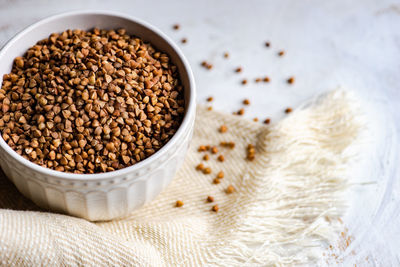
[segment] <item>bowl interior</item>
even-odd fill
[[[77,29],[88,30],[96,27],[102,29],[115,29],[122,28],[126,29],[129,34],[139,37],[145,41],[150,43],[158,50],[168,54],[173,64],[177,66],[181,82],[184,88],[185,106],[185,115],[182,123],[177,132],[165,146],[151,156],[129,167],[107,173],[110,178],[110,173],[118,173],[124,170],[143,164],[150,159],[155,157],[167,147],[178,140],[183,128],[190,123],[187,119],[188,112],[194,112],[195,99],[194,95],[194,83],[190,67],[175,44],[166,36],[152,26],[142,21],[123,15],[110,12],[99,12],[76,12],[60,14],[43,20],[27,28],[18,34],[5,45],[0,53],[0,84],[2,83],[3,75],[11,71],[13,62],[15,57],[21,56],[26,52],[28,48],[34,45],[40,40],[47,38],[51,33],[64,31],[68,29]],[[65,177],[76,178],[83,178],[83,176],[96,176],[101,179],[102,174],[74,174],[58,172],[32,163],[37,166],[35,169],[41,172],[52,173],[53,175]],[[26,164],[32,166],[29,161],[20,156],[8,146],[0,135],[0,145],[8,147],[5,150],[11,153],[13,157],[17,157]]]

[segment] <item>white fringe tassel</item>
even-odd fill
[[[237,201],[241,208],[245,207],[244,216],[237,220],[237,227],[229,240],[229,245],[215,252],[209,252],[215,256],[211,264],[223,266],[281,266],[309,264],[321,259],[323,246],[337,238],[338,225],[334,223],[344,212],[346,204],[343,194],[349,180],[348,163],[356,154],[356,141],[363,123],[357,102],[353,96],[345,91],[337,90],[314,100],[309,104],[296,110],[286,118],[276,125],[263,137],[265,150],[257,153],[267,153],[266,161],[256,163],[262,165],[255,168],[262,171],[249,171],[249,178],[244,176],[243,181],[251,189],[245,192],[238,192],[243,194]]]

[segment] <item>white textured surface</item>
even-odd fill
[[[240,101],[249,95],[252,103],[245,115],[250,118],[272,116],[273,122],[282,116],[282,110],[287,106],[294,106],[319,92],[341,85],[356,89],[365,102],[372,116],[380,122],[373,131],[376,146],[371,149],[365,160],[370,165],[355,173],[360,176],[360,181],[376,181],[366,193],[362,186],[354,189],[358,200],[350,210],[345,222],[355,236],[355,240],[345,254],[346,263],[338,262],[346,266],[355,263],[359,266],[398,266],[400,262],[400,230],[398,225],[400,221],[400,191],[398,159],[399,146],[396,139],[400,132],[398,108],[400,104],[399,82],[400,60],[400,2],[383,0],[327,1],[312,0],[308,1],[285,0],[277,1],[229,1],[225,0],[189,1],[66,1],[4,1],[0,2],[0,45],[25,26],[49,15],[64,11],[85,8],[111,9],[128,13],[146,20],[159,28],[178,42],[182,37],[188,37],[188,43],[181,47],[192,65],[197,82],[199,102],[203,102],[207,95],[215,96],[214,108],[230,112],[241,107]],[[269,85],[251,83],[245,87],[239,85],[242,78],[252,79],[257,76],[266,74],[273,80]],[[208,73],[198,65],[203,60],[207,60],[214,64],[214,69]],[[288,87],[284,81],[290,75],[296,75],[296,84]],[[245,71],[238,76],[232,70],[240,64]],[[176,22],[181,24],[181,30],[176,32],[171,29],[171,25]],[[287,53],[282,59],[276,56],[278,49],[284,49]],[[228,61],[222,58],[223,51],[230,51],[231,57]],[[268,39],[271,43],[271,49],[266,49],[262,44]],[[391,128],[393,122],[398,122]]]

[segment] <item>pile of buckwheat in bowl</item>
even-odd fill
[[[52,34],[32,47],[22,56],[15,59],[11,73],[4,75],[0,95],[0,130],[3,138],[10,147],[23,157],[39,165],[59,171],[75,173],[94,173],[107,172],[131,166],[155,153],[174,135],[182,122],[184,111],[184,94],[177,70],[166,54],[158,51],[149,44],[136,37],[128,35],[124,29],[115,30],[104,30],[94,29],[89,31],[71,30]]]

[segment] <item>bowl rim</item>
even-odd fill
[[[152,155],[139,162],[127,167],[117,170],[103,173],[87,174],[80,174],[57,171],[34,163],[20,155],[9,146],[4,140],[0,133],[0,146],[14,159],[36,172],[61,179],[81,181],[91,180],[90,181],[106,180],[121,176],[137,171],[142,168],[161,158],[164,154],[181,140],[187,128],[191,127],[192,120],[195,114],[196,98],[196,91],[193,73],[188,61],[176,43],[172,41],[169,37],[156,27],[142,20],[130,15],[115,11],[101,10],[82,10],[78,11],[71,11],[59,13],[40,20],[28,26],[19,32],[10,39],[6,43],[0,50],[0,59],[4,56],[5,52],[17,42],[23,36],[35,28],[44,24],[52,23],[52,21],[67,17],[79,15],[83,16],[88,15],[102,15],[118,17],[134,22],[152,31],[166,41],[170,47],[174,50],[182,62],[187,74],[189,82],[189,100],[183,120],[177,131],[169,141],[165,145]]]

